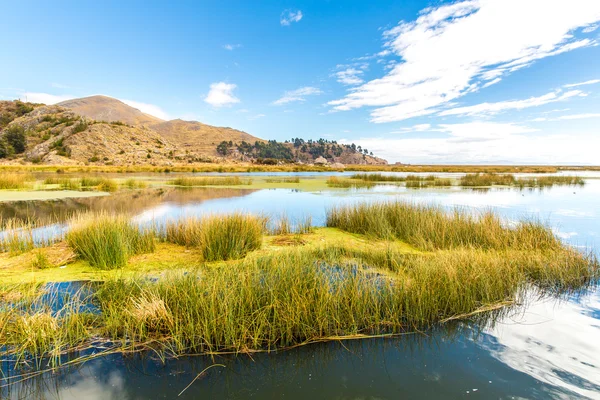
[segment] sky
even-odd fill
[[[264,139],[323,138],[344,143],[356,143],[391,162],[437,164],[600,164],[600,0],[477,0],[455,1],[380,0],[184,1],[34,1],[3,3],[0,30],[0,100],[20,99],[49,104],[72,98],[101,94],[115,97],[145,112],[166,120],[178,118],[240,129]]]

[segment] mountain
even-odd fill
[[[4,162],[26,162],[50,164],[133,165],[145,164],[158,165],[170,165],[183,163],[232,161],[276,163],[283,162],[295,162],[312,163],[322,158],[326,163],[364,164],[381,164],[387,161],[367,154],[366,150],[356,146],[342,145],[322,139],[315,142],[295,138],[294,143],[286,142],[266,141],[242,131],[227,127],[217,127],[194,121],[173,120],[165,121],[147,114],[116,99],[104,96],[93,96],[67,101],[50,106],[16,101],[0,101],[0,159]]]
[[[146,126],[162,122],[163,120],[145,113],[118,100],[110,97],[99,95],[69,100],[57,104],[57,106],[72,110],[75,114],[98,121],[115,122],[119,121],[129,125],[140,126]]]
[[[264,141],[245,132],[227,127],[217,127],[205,124],[195,121],[186,121],[177,119],[152,125],[149,127],[156,131],[166,140],[178,146],[180,150],[188,151],[188,152],[216,157],[219,156],[216,150],[218,144],[224,141],[231,141],[237,143],[244,141],[254,143],[257,141],[263,142]]]

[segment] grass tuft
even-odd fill
[[[124,267],[127,263],[129,257],[138,254],[153,252],[155,247],[153,231],[143,231],[124,216],[103,214],[77,216],[71,224],[71,228],[66,236],[66,240],[78,256],[89,262],[91,266],[103,269],[111,269]]]

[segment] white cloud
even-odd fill
[[[227,50],[232,51],[238,48],[242,47],[242,45],[240,44],[226,44],[222,46],[224,47],[223,48]]]
[[[527,164],[587,164],[596,165],[600,164],[600,155],[596,150],[600,145],[600,137],[595,131],[563,134],[548,134],[521,125],[479,122],[466,124],[440,125],[437,130],[443,130],[449,134],[445,137],[401,138],[360,138],[360,144],[376,154],[392,162],[436,164],[470,163]],[[585,147],[580,145],[586,143]]]
[[[568,120],[583,119],[594,118],[598,118],[600,117],[600,113],[584,113],[582,114],[578,114],[566,115],[558,117],[557,120]]]
[[[328,103],[334,110],[342,111],[365,107],[375,107],[371,113],[372,121],[378,123],[398,121],[417,116],[432,114],[440,107],[466,94],[480,89],[482,85],[529,65],[539,59],[587,46],[596,45],[595,40],[578,38],[572,34],[576,29],[588,26],[600,20],[600,0],[468,0],[424,10],[415,22],[402,22],[384,33],[385,47],[403,60],[381,78],[369,81],[356,88],[342,98]]]
[[[472,115],[495,114],[503,111],[512,110],[518,110],[526,108],[535,107],[559,101],[562,101],[577,96],[584,96],[585,94],[577,89],[560,94],[557,92],[553,92],[537,97],[533,97],[523,100],[516,100],[491,103],[483,103],[471,106],[454,108],[443,111],[439,113],[440,116],[459,115]]]
[[[345,85],[357,85],[363,83],[363,79],[358,76],[364,74],[364,70],[355,68],[354,67],[350,67],[343,70],[334,73],[335,78],[336,76],[337,81]]]
[[[432,127],[431,124],[425,123],[423,124],[418,124],[414,125],[411,127],[406,127],[399,129],[401,130],[390,132],[393,133],[399,133],[418,132],[422,132],[426,131],[431,130]]]
[[[583,82],[571,84],[568,84],[564,85],[564,87],[569,88],[581,86],[586,85],[588,85],[600,83],[600,79],[593,79],[595,80],[590,80]]]
[[[54,95],[46,93],[32,92],[25,92],[20,95],[20,99],[23,101],[26,101],[34,103],[42,103],[48,105],[52,105],[63,101],[70,100],[76,98],[76,96],[70,95]]]
[[[591,26],[584,28],[582,32],[585,33],[590,33],[595,31],[600,25],[591,25]]]
[[[144,113],[157,117],[164,120],[169,120],[170,118],[168,114],[158,106],[153,104],[139,102],[131,100],[123,99],[118,99],[128,105],[132,107],[136,108]]]
[[[296,10],[286,10],[284,11],[283,11],[280,17],[280,24],[283,26],[288,26],[293,22],[298,22],[303,18],[303,14],[300,10],[294,11]]]
[[[250,117],[247,118],[250,120],[254,120],[265,117],[267,115],[263,114],[257,114],[255,115],[254,115]]]
[[[210,89],[209,92],[205,98],[204,101],[214,107],[219,107],[228,106],[241,102],[238,98],[234,96],[233,91],[237,86],[235,84],[231,84],[223,82],[217,82],[210,85]]]
[[[307,86],[308,87],[302,87],[298,89],[290,91],[285,92],[282,97],[272,103],[274,105],[283,105],[291,102],[304,101],[306,96],[323,94],[319,88]]]

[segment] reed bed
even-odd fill
[[[182,176],[168,181],[168,184],[179,186],[191,187],[196,186],[219,186],[242,185],[250,185],[253,181],[250,179],[242,179],[237,176],[215,177],[192,177]]]
[[[371,188],[375,186],[375,183],[370,181],[363,181],[346,179],[342,179],[335,176],[331,176],[326,180],[326,184],[330,187],[341,188]]]
[[[282,214],[278,218],[270,220],[268,232],[271,235],[305,234],[312,233],[314,229],[312,225],[312,217],[309,215],[292,222],[286,214]]]
[[[216,215],[200,218],[188,218],[183,220],[167,223],[164,237],[166,241],[199,249],[205,261],[217,261],[243,258],[248,252],[260,248],[262,244],[262,236],[265,231],[267,222],[265,218],[238,213],[227,215]]]
[[[29,187],[31,182],[36,181],[32,174],[24,173],[4,173],[0,173],[0,190],[13,189],[23,189]]]
[[[103,269],[111,269],[123,267],[127,264],[128,258],[133,255],[151,252],[155,250],[154,233],[149,230],[143,230],[136,226],[126,216],[118,215],[101,214],[83,215],[75,217],[66,236],[66,241],[79,257],[89,262],[91,266]]]
[[[282,178],[269,178],[265,179],[266,184],[267,183],[300,183],[300,178],[298,177],[284,177]]]
[[[130,178],[130,179],[125,180],[125,182],[123,182],[123,186],[129,189],[144,189],[148,187],[148,183],[144,181]]]
[[[351,179],[374,182],[404,182],[408,178],[400,176],[386,175],[379,173],[369,173],[371,174],[364,173],[352,174]]]
[[[538,188],[551,187],[556,185],[573,186],[577,185],[582,186],[586,183],[583,178],[576,176],[544,176],[529,178],[517,178],[511,174],[499,174],[487,173],[481,174],[467,174],[460,179],[460,185],[473,187],[482,186],[491,186],[496,185],[526,187]]]
[[[541,188],[556,186],[585,186],[585,180],[578,176],[539,176],[541,177],[527,178],[521,178],[516,180],[516,185],[522,188],[526,187]]]
[[[342,245],[311,248],[290,248],[271,254],[253,256],[224,265],[184,274],[169,273],[157,280],[109,278],[99,286],[92,299],[101,312],[94,315],[85,314],[76,299],[64,308],[69,312],[31,314],[14,309],[0,311],[0,320],[4,327],[0,332],[0,342],[5,343],[13,354],[53,355],[104,338],[120,346],[121,352],[151,349],[162,356],[205,353],[270,351],[324,340],[397,334],[424,330],[445,321],[470,318],[484,324],[495,315],[488,310],[501,310],[507,305],[524,301],[527,288],[533,284],[538,285],[545,296],[561,296],[589,288],[598,276],[599,262],[570,249],[492,251],[468,248],[424,254],[407,254],[388,249],[363,251]]]
[[[22,254],[35,248],[44,247],[58,241],[62,240],[62,235],[57,233],[51,234],[46,238],[41,234],[34,234],[35,230],[45,225],[31,220],[6,219],[8,220],[0,220],[0,248],[0,252],[7,252],[13,255]],[[54,221],[50,220],[46,224],[51,225]]]
[[[385,203],[361,203],[354,205],[330,208],[327,212],[327,226],[334,227],[350,232],[364,234],[383,239],[399,239],[424,250],[448,249],[464,247],[501,250],[506,249],[559,249],[562,245],[549,228],[535,221],[525,221],[518,223],[516,227],[510,228],[492,212],[486,212],[478,216],[456,209],[450,213],[439,206],[421,205],[404,202],[387,202]]]

